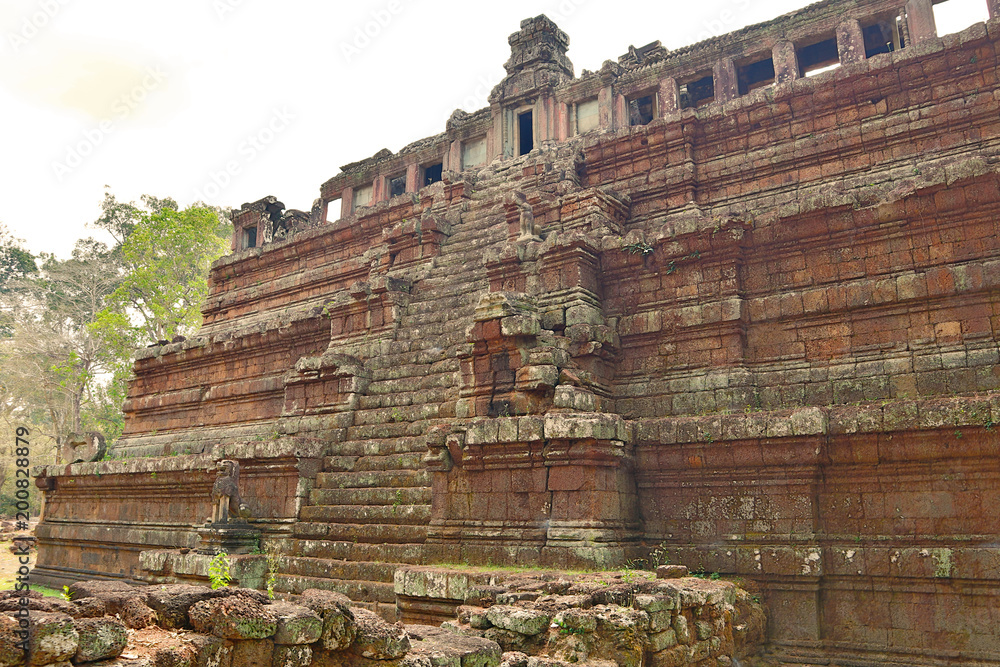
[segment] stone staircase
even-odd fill
[[[394,618],[393,573],[400,564],[423,564],[431,502],[430,475],[421,460],[426,451],[424,436],[427,426],[439,418],[438,407],[459,384],[458,348],[462,345],[480,294],[488,288],[481,255],[486,247],[506,241],[506,227],[493,215],[478,214],[476,203],[442,245],[431,275],[417,283],[388,353],[366,361],[373,375],[343,442],[334,444],[294,528],[291,554],[283,559],[277,589],[293,593],[312,587],[339,591],[357,601],[374,602],[371,607],[388,618]],[[481,186],[474,195],[474,200],[501,201],[492,190],[503,186],[504,178],[496,176],[485,191]]]

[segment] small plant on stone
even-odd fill
[[[660,565],[665,565],[669,564],[669,555],[667,549],[667,544],[662,541],[660,545],[651,550],[646,560],[650,569],[655,571]]]
[[[208,569],[208,574],[212,590],[228,587],[231,581],[230,563],[227,555],[223,550],[211,559]]]
[[[397,408],[393,408],[391,412],[390,417],[393,422],[400,422],[404,420],[404,416],[402,412]]]
[[[266,557],[267,563],[267,572],[266,589],[269,599],[273,600],[275,598],[274,587],[276,583],[276,576],[279,570],[280,562],[280,555],[275,551],[268,549]]]
[[[553,624],[559,628],[560,634],[584,634],[585,631],[581,628],[577,628],[571,627],[566,624],[564,620],[560,618],[556,618],[553,623]]]
[[[631,254],[645,256],[654,252],[654,247],[642,240],[627,244],[623,242],[621,248],[622,250]]]
[[[71,600],[71,593],[68,585],[64,585],[62,588],[62,592],[60,595],[64,600],[69,601]]]

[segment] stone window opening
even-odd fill
[[[694,108],[706,105],[714,101],[715,97],[714,84],[714,77],[710,74],[699,79],[679,85],[679,90],[680,108]]]
[[[443,163],[439,162],[423,167],[423,175],[421,181],[424,186],[432,184],[441,181],[443,177]]]
[[[406,174],[405,173],[394,176],[388,178],[388,184],[389,196],[390,198],[402,195],[406,192]]]
[[[334,221],[341,218],[342,199],[339,197],[326,201],[324,208],[324,221],[329,222]]]
[[[775,70],[772,57],[762,60],[738,67],[737,74],[739,93],[741,95],[745,95],[754,90],[768,86],[773,84],[775,80]]]
[[[903,29],[902,16],[894,16],[887,19],[878,21],[870,25],[862,27],[862,33],[864,41],[866,58],[870,58],[876,55],[898,51],[906,46],[905,33]]]
[[[352,212],[357,210],[362,207],[370,205],[372,200],[372,185],[365,185],[355,189],[352,204]]]
[[[801,77],[813,76],[840,66],[839,54],[836,36],[821,41],[801,47],[796,50],[799,66],[799,72]]]
[[[519,155],[525,155],[531,151],[534,147],[533,113],[530,109],[517,115],[518,141]]]
[[[652,93],[645,95],[629,99],[628,102],[629,126],[648,125],[655,117],[655,94]]]
[[[257,247],[257,227],[248,227],[243,229],[242,242],[242,248],[245,249],[253,248]]]

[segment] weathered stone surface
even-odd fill
[[[234,643],[231,660],[233,667],[271,667],[274,659],[275,646],[270,639],[249,639]]]
[[[271,667],[309,667],[312,663],[312,647],[304,645],[275,645],[272,657]]]
[[[31,614],[29,636],[29,646],[30,664],[40,666],[67,660],[76,654],[79,644],[79,637],[71,617],[62,613],[35,612]]]
[[[135,629],[139,629],[153,625],[159,622],[163,623],[155,612],[140,599],[136,597],[131,597],[118,605],[117,614],[128,628]]]
[[[301,604],[321,616],[323,622],[321,640],[323,648],[328,651],[338,651],[348,648],[354,640],[357,631],[353,613],[348,598],[339,593],[314,589],[308,589],[302,592],[300,600]]]
[[[21,646],[24,638],[18,634],[20,629],[17,620],[5,614],[0,614],[0,665],[7,667],[18,667],[25,663],[25,652]]]
[[[76,619],[73,624],[78,634],[78,648],[73,658],[74,662],[92,662],[117,657],[127,644],[128,636],[125,624],[109,615],[103,617]]]
[[[267,601],[266,595],[259,591],[225,588],[214,590],[208,587],[182,584],[149,587],[146,591],[146,604],[155,611],[160,626],[166,628],[190,628],[189,609],[196,603],[201,601],[238,595],[262,603]]]
[[[354,609],[356,628],[356,636],[350,647],[351,652],[362,657],[377,660],[394,660],[402,657],[410,649],[410,640],[405,630],[401,624],[391,625],[372,612],[364,609]]]
[[[274,602],[267,607],[277,617],[277,624],[273,639],[275,645],[302,644],[310,644],[320,639],[324,628],[324,620],[307,607],[284,602]]]
[[[102,599],[95,597],[88,597],[82,599],[73,601],[74,611],[69,614],[75,618],[94,618],[104,616],[108,613],[107,605]]]
[[[139,588],[130,584],[120,581],[87,580],[85,581],[79,581],[69,585],[69,591],[70,599],[74,601],[109,593],[125,593],[134,592],[140,590]]]
[[[515,632],[528,636],[536,635],[547,630],[551,619],[550,615],[542,611],[507,605],[496,605],[487,609],[486,616],[492,625],[498,628]]]
[[[277,614],[271,608],[247,596],[233,595],[225,597],[199,601],[193,604],[188,611],[191,624],[197,631],[223,638],[234,639],[265,639],[273,636],[277,628]]]
[[[73,604],[61,599],[49,597],[37,598],[28,598],[27,608],[32,611],[39,611],[74,615],[77,610]],[[20,607],[20,603],[18,598],[9,598],[5,600],[0,600],[0,612],[16,612]]]
[[[406,659],[414,657],[426,657],[433,667],[496,667],[500,664],[501,653],[499,645],[495,642],[482,638],[456,635],[436,626],[406,626],[411,639],[411,648]]]
[[[656,574],[657,578],[668,579],[680,578],[688,576],[689,572],[688,568],[683,565],[661,565],[656,568]]]

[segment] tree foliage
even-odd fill
[[[96,430],[112,441],[120,435],[123,425],[121,407],[131,373],[133,352],[137,347],[195,332],[200,323],[200,305],[206,295],[208,266],[228,249],[229,231],[224,211],[197,205],[181,210],[174,199],[143,196],[141,205],[120,201],[106,191],[95,226],[108,232],[115,241],[111,246],[91,238],[78,240],[70,259],[32,254],[0,224],[0,415],[8,426],[25,423],[33,431],[33,451],[51,451],[73,433]]]
[[[120,316],[126,313],[136,314],[138,321],[135,328],[147,342],[167,341],[177,335],[186,335],[196,330],[200,322],[200,306],[207,294],[207,275],[210,264],[228,249],[229,242],[225,221],[216,210],[204,207],[191,207],[182,211],[166,206],[155,212],[142,215],[119,249],[125,272],[121,282],[110,298],[106,314]]]

